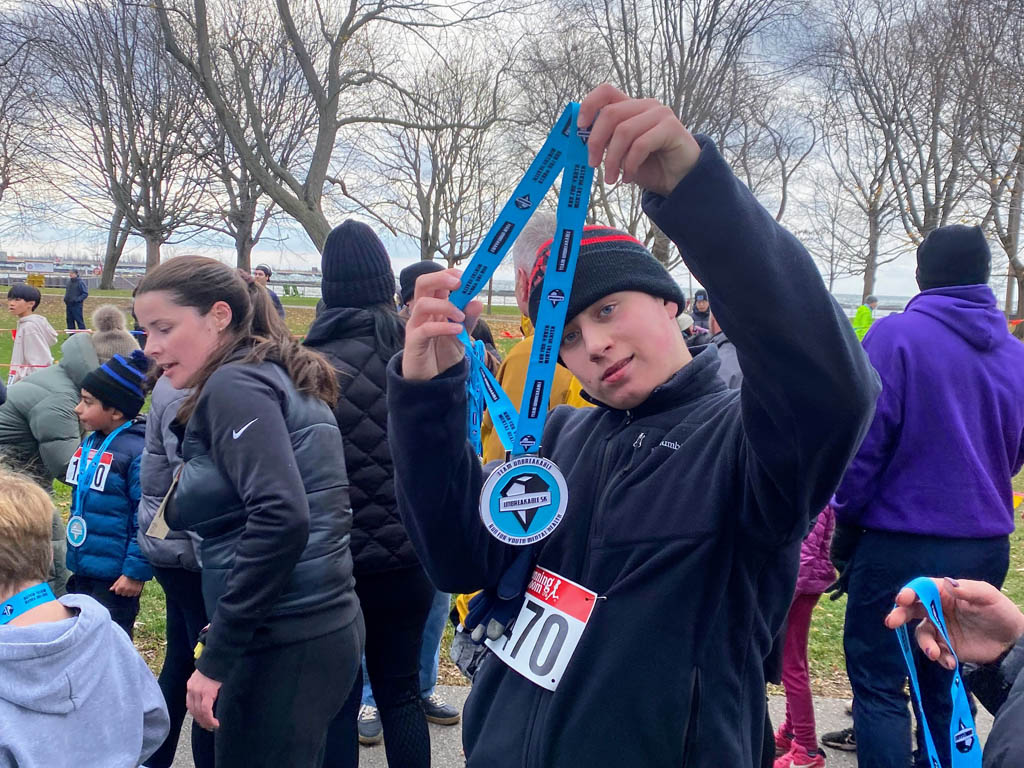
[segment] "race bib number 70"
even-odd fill
[[[509,633],[497,640],[486,639],[485,643],[507,665],[518,673],[547,690],[555,690],[584,632],[597,598],[595,593],[550,571],[536,567],[526,591],[523,606]]]

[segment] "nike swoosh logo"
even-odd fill
[[[232,430],[232,437],[237,440],[251,425],[257,421],[258,421],[259,416],[245,425],[241,428],[237,430]]]

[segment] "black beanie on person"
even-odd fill
[[[991,251],[980,226],[950,225],[935,229],[922,241],[917,250],[917,281],[921,290],[949,286],[986,284],[990,277]]]
[[[399,276],[401,304],[406,305],[413,299],[415,288],[415,283],[418,277],[433,272],[443,271],[445,267],[435,261],[426,261],[422,260],[412,265],[408,266],[401,270]]]
[[[359,308],[394,303],[395,281],[389,258],[382,242],[373,230],[366,224],[350,219],[335,227],[328,236],[323,250],[321,263],[323,299],[327,307],[350,307]]]
[[[566,318],[567,323],[594,302],[609,294],[624,291],[637,291],[677,303],[677,316],[686,304],[682,291],[665,268],[642,243],[627,233],[605,226],[586,226],[583,232]],[[530,282],[529,310],[531,322],[536,323],[541,300],[544,273],[547,268],[553,241],[549,241],[540,247],[536,264]]]
[[[106,407],[118,410],[128,419],[134,419],[141,409],[145,400],[145,387],[150,361],[142,351],[137,349],[127,358],[116,354],[98,368],[91,371],[84,378],[81,388],[92,395]]]

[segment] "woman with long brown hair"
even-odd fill
[[[353,583],[349,538],[351,520],[342,442],[331,408],[338,394],[334,371],[322,357],[292,340],[264,288],[221,262],[201,257],[179,257],[157,267],[140,282],[135,309],[148,335],[147,351],[175,387],[193,388],[178,412],[184,426],[181,477],[165,510],[169,527],[194,531],[202,538],[202,588],[210,625],[186,695],[189,709],[199,727],[214,730],[217,768],[320,764],[328,725],[341,707],[356,675],[363,641],[363,627]]]

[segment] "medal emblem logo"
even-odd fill
[[[975,733],[973,728],[967,727],[961,719],[958,724],[959,729],[954,736],[954,740],[957,750],[961,753],[966,754],[970,752],[974,745],[975,739]]]
[[[14,610],[12,605],[8,604],[3,606],[2,615],[7,616],[12,615]]]
[[[544,457],[524,454],[505,463],[492,473],[483,487],[480,505],[481,518],[491,535],[505,543],[520,546],[535,543],[550,535],[561,521],[567,505],[567,491],[564,478],[556,465]]]
[[[547,300],[552,303],[552,307],[556,307],[560,303],[565,300],[565,295],[563,291],[557,288],[550,291],[547,296]]]
[[[522,195],[524,196],[517,197],[514,202],[517,208],[524,210],[529,209],[532,205],[531,199],[529,195]]]

